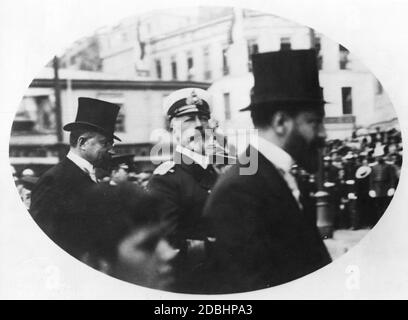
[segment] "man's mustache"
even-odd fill
[[[194,132],[191,132],[190,136],[188,140],[188,142],[191,142],[199,138],[203,141],[205,140],[206,136],[204,130],[201,128],[196,128]]]

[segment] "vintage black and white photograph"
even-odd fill
[[[8,143],[8,164],[27,222],[68,257],[92,270],[129,284],[170,293],[197,295],[215,295],[252,292],[284,285],[327,268],[365,239],[390,215],[389,207],[398,189],[403,158],[402,125],[386,88],[371,69],[349,48],[319,30],[272,12],[240,7],[201,5],[163,8],[125,15],[114,23],[102,25],[51,55],[25,89],[15,109]],[[53,268],[45,267],[48,273],[53,275]],[[353,264],[348,270],[361,270]]]

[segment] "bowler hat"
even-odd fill
[[[262,53],[252,55],[252,61],[254,80],[254,86],[251,92],[251,104],[240,111],[252,110],[266,104],[270,106],[299,107],[321,107],[326,103],[323,98],[322,89],[319,84],[319,76],[317,64],[317,56],[315,50],[291,50],[289,51],[283,51]]]
[[[88,128],[101,133],[108,137],[111,137],[117,140],[121,141],[118,137],[114,135],[114,132],[116,120],[119,110],[119,106],[108,102],[92,98],[80,97],[78,100],[78,109],[75,121],[67,124],[62,128],[66,131],[70,131],[81,128]]]

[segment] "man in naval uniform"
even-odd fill
[[[170,128],[175,148],[172,161],[168,161],[160,165],[154,172],[147,189],[158,195],[161,200],[160,210],[164,220],[170,224],[167,234],[167,238],[173,247],[180,250],[175,267],[176,273],[176,279],[174,291],[193,293],[200,291],[200,275],[206,252],[209,246],[205,225],[202,220],[202,212],[206,201],[217,178],[217,174],[212,166],[210,159],[212,155],[211,142],[210,114],[209,95],[206,91],[198,88],[186,88],[174,92],[167,97],[163,104],[164,111],[170,122]]]
[[[116,118],[119,110],[119,106],[100,100],[80,97],[78,101],[78,109],[75,122],[67,124],[62,128],[70,133],[70,149],[66,157],[58,164],[43,174],[32,190],[30,212],[36,222],[47,235],[58,245],[70,254],[79,259],[83,259],[87,251],[87,242],[90,235],[85,221],[88,210],[86,197],[91,187],[98,183],[95,173],[95,168],[109,168],[113,144],[113,139],[120,140],[114,133]]]

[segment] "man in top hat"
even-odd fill
[[[216,173],[210,162],[211,151],[208,147],[212,138],[209,134],[210,124],[210,96],[206,91],[198,88],[186,88],[174,92],[165,99],[163,105],[164,112],[170,121],[170,128],[175,149],[172,161],[165,162],[156,168],[148,185],[148,189],[158,195],[161,200],[161,210],[164,220],[170,222],[168,233],[168,239],[173,247],[180,250],[175,267],[176,273],[176,279],[174,291],[190,293],[196,293],[199,280],[197,273],[205,253],[206,237],[205,229],[202,223],[202,213],[204,205],[217,177]]]
[[[209,261],[210,276],[207,282],[209,286],[207,292],[214,293],[242,292],[270,287],[294,280],[318,269],[329,263],[331,259],[315,225],[303,210],[302,197],[290,169],[295,162],[310,173],[316,172],[318,165],[318,149],[324,145],[326,134],[323,126],[324,102],[319,84],[315,50],[310,50],[261,53],[252,56],[255,83],[251,97],[251,105],[242,110],[249,110],[255,127],[258,131],[257,138],[252,139],[245,155],[238,157],[238,163],[232,166],[218,181],[208,200],[204,214],[215,238]],[[256,162],[257,170],[246,172],[244,163],[249,154],[250,162]]]
[[[70,149],[66,157],[61,160],[58,164],[43,174],[33,189],[32,194],[30,212],[36,222],[53,241],[73,256],[80,259],[85,254],[86,246],[87,230],[82,222],[87,212],[86,196],[88,189],[98,182],[95,175],[95,168],[109,168],[113,144],[113,139],[120,140],[114,133],[116,119],[119,109],[116,105],[100,100],[80,97],[78,101],[78,109],[75,122],[66,124],[63,129],[70,132]]]

